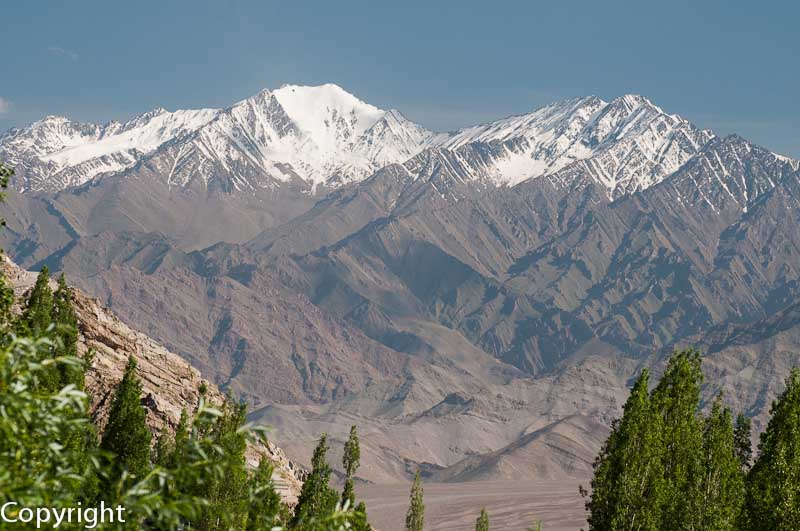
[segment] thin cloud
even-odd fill
[[[3,114],[8,113],[11,107],[11,102],[7,99],[0,97],[0,114]]]
[[[79,54],[72,50],[56,46],[48,46],[48,51],[52,54],[58,57],[66,58],[74,62],[79,61]]]

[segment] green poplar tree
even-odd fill
[[[246,531],[260,531],[269,530],[280,524],[281,500],[280,496],[276,491],[272,477],[273,469],[268,458],[262,457],[256,470],[250,480],[249,510],[247,518]]]
[[[704,422],[702,459],[704,471],[701,488],[701,529],[720,531],[734,531],[740,522],[744,493],[744,478],[739,460],[736,453],[731,411],[723,406],[721,396],[716,397],[709,416]]]
[[[170,432],[169,428],[166,424],[162,429],[154,449],[153,463],[161,467],[169,469],[178,467],[184,460],[185,450],[190,437],[189,428],[189,419],[185,408],[182,410],[180,418],[175,430],[174,434]]]
[[[613,425],[612,431],[595,464],[595,475],[592,481],[592,496],[587,504],[590,530],[601,531],[612,529],[616,531],[654,531],[660,529],[664,490],[663,471],[660,460],[663,453],[661,434],[661,419],[653,408],[649,394],[649,371],[645,369],[637,380],[625,405],[623,417]]]
[[[750,531],[797,531],[800,527],[800,369],[794,368],[786,382],[786,389],[771,406],[771,418],[766,429],[760,436],[759,450],[760,454],[750,470],[747,481],[746,507],[749,524],[746,529]]]
[[[410,494],[410,502],[405,521],[405,531],[423,531],[424,525],[424,504],[423,497],[424,493],[419,472],[417,470]]]
[[[479,516],[476,522],[475,531],[489,531],[489,519],[487,511],[483,508],[482,508]]]
[[[353,510],[354,514],[351,521],[351,528],[355,531],[372,531],[372,527],[368,522],[365,503],[362,501],[357,504]]]
[[[700,400],[700,387],[703,380],[700,353],[692,348],[674,353],[670,359],[665,372],[652,394],[653,404],[663,423],[663,446],[662,463],[665,486],[661,529],[686,530],[700,529],[702,497],[701,493],[703,433],[701,421],[698,415]]]
[[[51,319],[53,311],[53,293],[49,285],[50,276],[48,266],[44,266],[39,273],[33,288],[29,295],[23,310],[21,322],[24,327],[26,332],[35,337],[43,337],[51,323]]]
[[[77,358],[78,354],[77,346],[78,340],[78,321],[72,303],[72,290],[67,286],[65,276],[63,272],[58,281],[58,287],[53,296],[53,302],[51,320],[55,327],[54,333],[57,340],[54,351],[54,356],[59,357],[65,356]],[[72,384],[81,390],[84,386],[84,370],[81,366],[69,365],[60,365],[60,386]]]
[[[341,499],[342,507],[348,501],[350,507],[354,507],[355,503],[354,482],[354,476],[360,464],[360,448],[356,425],[351,427],[349,437],[344,447],[342,464],[345,471],[346,477]]]
[[[132,355],[128,361],[122,380],[117,389],[109,414],[109,420],[102,438],[101,448],[113,454],[114,463],[111,481],[119,479],[125,470],[136,479],[141,479],[146,475],[150,467],[149,456],[152,435],[146,425],[146,412],[141,403],[142,387],[136,374],[137,362]]]
[[[167,461],[166,465],[173,467],[182,462],[185,454],[185,449],[190,438],[189,421],[189,417],[186,409],[183,408],[173,438],[172,451]]]
[[[240,429],[245,423],[246,405],[234,403],[229,396],[222,407],[222,414],[216,421],[211,430],[210,437],[217,450],[212,456],[212,465],[224,470],[224,474],[205,485],[201,486],[201,493],[208,499],[209,505],[203,509],[201,516],[192,528],[205,531],[217,530],[240,529],[244,527],[248,497],[248,475],[246,467],[245,453],[247,441]]]
[[[354,481],[354,477],[360,463],[360,448],[357,428],[354,424],[350,430],[349,437],[344,446],[342,463],[346,476],[340,503],[343,508],[347,504],[349,508],[355,512],[351,527],[355,531],[370,531],[371,527],[367,520],[366,509],[364,502],[356,504],[355,500]]]
[[[734,442],[737,456],[743,470],[748,470],[752,461],[751,423],[751,419],[742,413],[737,416],[734,432]]]
[[[161,430],[154,449],[152,459],[153,464],[163,467],[168,468],[169,461],[175,450],[174,445],[174,439],[167,426],[165,425]]]
[[[18,328],[18,333],[35,337],[46,337],[53,339],[52,334],[49,328],[52,323],[52,317],[54,306],[53,293],[49,285],[50,276],[48,268],[44,266],[39,273],[32,289],[25,304]],[[60,370],[56,365],[52,365],[39,373],[38,389],[50,392],[60,389],[61,377]],[[41,362],[52,357],[53,353],[43,349]]]
[[[302,487],[294,515],[290,523],[290,528],[300,528],[315,518],[324,518],[333,514],[339,497],[336,492],[329,484],[332,472],[330,465],[326,462],[326,455],[328,450],[327,439],[327,434],[323,434],[312,456],[312,470]]]

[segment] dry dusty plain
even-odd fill
[[[524,531],[536,520],[542,520],[543,531],[578,531],[586,525],[583,501],[578,492],[579,480],[559,481],[520,481],[508,482],[500,481],[424,484],[425,514],[425,531],[466,531],[474,529],[475,521],[482,507],[486,507],[490,517],[490,530],[495,531]],[[370,521],[378,531],[403,531],[410,484],[397,485],[361,485],[357,495],[366,502]]]

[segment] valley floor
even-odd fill
[[[441,484],[424,484],[425,511],[425,527],[427,531],[463,531],[473,529],[481,507],[485,507],[489,514],[491,531],[524,531],[536,520],[542,520],[544,531],[577,531],[586,525],[583,501],[578,492],[580,481],[572,480],[557,481],[471,482]],[[370,521],[375,528],[381,531],[403,531],[410,485],[396,485],[361,485],[358,491],[358,497],[366,502]]]

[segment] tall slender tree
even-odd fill
[[[280,496],[276,491],[272,477],[273,469],[268,458],[262,457],[256,470],[251,477],[250,482],[249,507],[245,531],[260,531],[269,530],[280,524],[281,500]]]
[[[749,473],[747,481],[746,507],[748,515],[747,531],[797,531],[800,527],[800,369],[794,368],[786,382],[786,389],[771,406],[771,418],[765,431],[761,434],[759,446],[760,453]]]
[[[718,531],[734,531],[741,522],[741,516],[744,494],[744,478],[740,462],[736,454],[731,410],[723,406],[721,394],[714,400],[709,417],[704,421],[703,442],[703,474],[701,488],[701,523],[699,528]]]
[[[146,413],[141,403],[142,387],[136,372],[137,363],[134,357],[130,356],[121,382],[118,387],[109,414],[109,420],[102,438],[101,448],[114,455],[114,473],[109,480],[115,481],[126,471],[136,479],[141,479],[148,472],[150,464],[149,458],[150,454],[151,434],[146,425]]]
[[[424,512],[425,510],[423,497],[424,493],[419,472],[417,471],[412,486],[410,494],[410,503],[407,511],[405,525],[405,531],[423,531],[424,527]]]
[[[360,463],[360,445],[357,431],[357,427],[353,425],[350,430],[349,437],[345,444],[343,454],[342,464],[346,475],[340,503],[343,508],[346,505],[355,512],[351,525],[352,531],[368,531],[372,528],[368,522],[366,512],[366,505],[362,502],[356,504],[355,498],[354,477]]]
[[[488,514],[485,508],[482,508],[479,516],[476,522],[475,531],[489,531],[489,519]]]
[[[654,531],[660,529],[664,490],[663,471],[660,460],[663,453],[661,434],[661,418],[654,409],[648,391],[649,371],[645,369],[637,380],[625,405],[623,417],[613,425],[612,431],[595,464],[595,475],[592,481],[592,494],[588,504],[590,531],[604,531],[612,529],[616,531]]]
[[[248,501],[248,476],[245,457],[247,441],[240,429],[246,421],[246,405],[234,402],[229,395],[222,407],[222,415],[218,417],[209,434],[216,451],[211,455],[212,464],[224,470],[224,474],[200,488],[209,503],[203,510],[199,519],[194,523],[193,528],[202,531],[219,531],[231,529],[241,529],[244,525],[247,512],[246,508]]]
[[[18,322],[18,333],[35,337],[48,337],[52,340],[50,327],[52,323],[52,316],[54,308],[53,293],[49,285],[50,277],[48,268],[44,266],[39,273],[25,304],[21,318]],[[61,377],[59,368],[54,364],[40,372],[38,384],[40,389],[50,392],[60,389]],[[52,357],[52,351],[42,349],[42,361]]]
[[[326,459],[326,455],[329,448],[327,442],[327,434],[323,434],[312,456],[312,470],[302,487],[294,515],[290,523],[290,528],[298,528],[315,518],[325,518],[334,513],[338,498],[336,491],[329,485],[332,470]]]
[[[156,465],[161,466],[165,466],[169,458],[173,452],[173,445],[174,443],[172,435],[167,426],[163,426],[157,438],[156,444],[153,450],[151,461]]]
[[[702,423],[698,415],[700,400],[700,389],[703,379],[699,350],[687,349],[673,354],[662,377],[652,395],[654,407],[663,424],[663,443],[662,464],[665,489],[661,529],[686,530],[700,529],[702,497],[701,483],[703,475],[702,457],[703,437]]]
[[[357,431],[357,426],[351,426],[349,437],[344,447],[343,458],[342,462],[346,477],[343,491],[341,501],[342,506],[349,501],[349,507],[354,507],[355,503],[354,480],[354,476],[360,463],[360,449]]]
[[[72,291],[67,285],[64,273],[59,276],[57,288],[53,295],[53,302],[51,320],[55,327],[54,331],[56,342],[53,356],[78,358],[77,346],[78,342],[78,320],[72,302]],[[84,386],[84,371],[82,367],[71,364],[62,364],[60,368],[60,382],[61,386],[72,384],[81,390]]]
[[[50,278],[48,266],[44,266],[39,273],[33,288],[30,293],[26,302],[22,315],[21,323],[25,328],[28,333],[36,337],[42,337],[52,322],[53,304],[53,293],[49,284]]]

